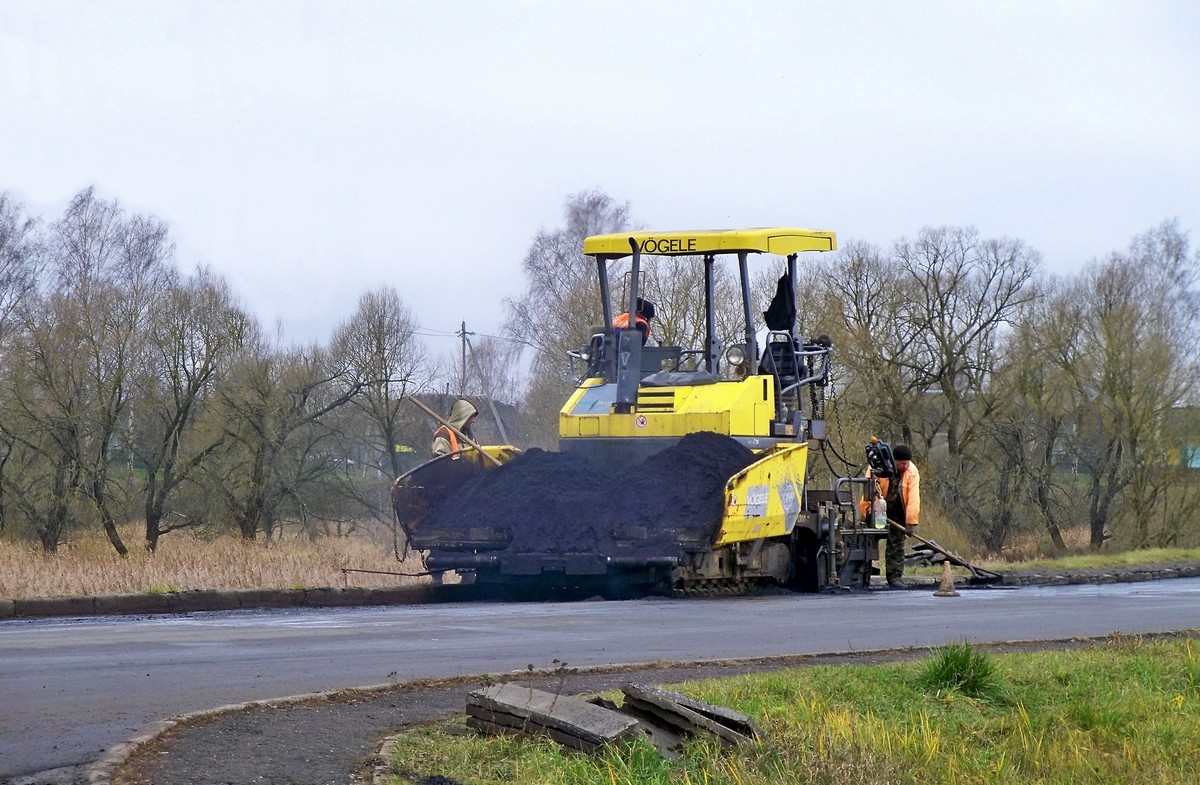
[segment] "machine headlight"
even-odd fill
[[[737,366],[743,364],[747,359],[745,351],[743,347],[739,345],[727,347],[724,355],[726,362],[731,366]]]

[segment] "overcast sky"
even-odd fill
[[[366,290],[391,283],[429,332],[498,332],[505,298],[524,290],[520,263],[537,231],[559,229],[566,196],[592,188],[631,203],[633,217],[648,228],[675,229],[781,225],[822,229],[885,246],[926,226],[975,225],[984,236],[1019,237],[1041,252],[1048,270],[1069,273],[1171,217],[1200,240],[1200,2],[1030,2],[677,1],[417,2],[71,2],[0,0],[0,186],[40,216],[56,219],[72,195],[90,185],[131,211],[153,213],[170,224],[183,270],[205,263],[225,275],[249,310],[293,341],[324,340]]]

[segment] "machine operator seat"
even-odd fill
[[[588,332],[590,358],[586,377],[608,376],[607,370],[614,361],[615,343],[614,328],[601,325],[591,326]]]

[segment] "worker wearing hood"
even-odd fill
[[[452,407],[448,422],[452,428],[442,424],[435,430],[431,448],[432,455],[436,457],[448,454],[453,454],[453,461],[461,457],[458,435],[453,428],[468,438],[474,438],[471,430],[471,426],[478,413],[476,407],[465,398],[458,398]]]

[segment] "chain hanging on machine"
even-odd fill
[[[825,419],[825,394],[818,395],[817,384],[808,384],[809,389],[811,412],[812,419]],[[809,373],[811,377],[811,367]]]
[[[829,373],[828,392],[827,396],[833,406],[835,429],[841,448],[840,453],[832,440],[825,440],[822,444],[822,453],[828,468],[833,475],[837,477],[838,473],[834,468],[825,451],[827,443],[830,451],[844,464],[852,469],[851,475],[856,476],[862,471],[863,467],[848,460],[843,454],[845,450],[845,440],[843,428],[840,417],[840,408],[836,403],[836,380],[832,368]]]

